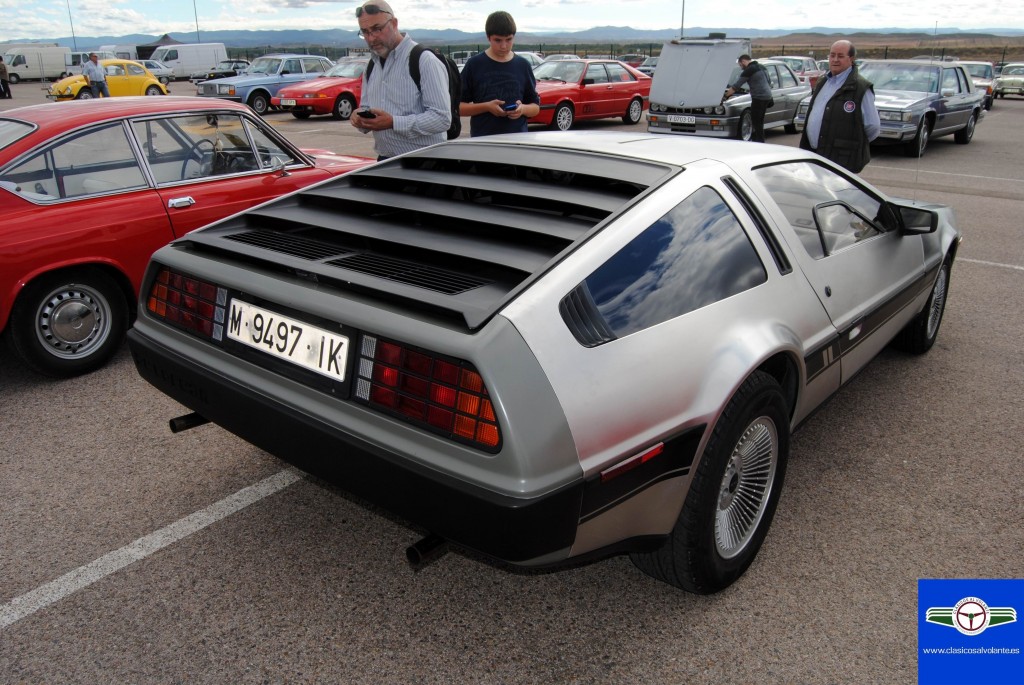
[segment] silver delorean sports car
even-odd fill
[[[144,280],[138,321],[128,337],[137,367],[144,379],[193,410],[181,428],[208,420],[431,533],[417,550],[443,540],[520,566],[547,566],[624,551],[649,575],[696,593],[716,592],[736,580],[752,562],[769,528],[782,486],[792,430],[892,341],[911,353],[925,353],[936,340],[960,236],[948,206],[892,199],[822,158],[790,147],[643,134],[572,132],[519,134],[453,141],[377,164],[265,204],[185,236],[155,254]]]

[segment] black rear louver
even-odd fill
[[[559,309],[562,319],[579,343],[586,347],[594,347],[616,339],[616,335],[606,323],[592,298],[586,283],[581,283],[562,299],[559,305]]]
[[[267,269],[289,270],[304,277],[420,311],[429,311],[459,320],[470,329],[477,329],[528,285],[638,199],[650,187],[679,170],[675,167],[617,157],[529,145],[476,142],[444,144],[359,170],[254,209],[187,237],[192,246],[223,251]]]

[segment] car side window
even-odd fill
[[[619,64],[607,64],[606,66],[609,73],[610,79],[613,83],[628,82],[633,82],[637,79],[626,68]]]
[[[783,88],[795,87],[799,85],[797,78],[794,75],[787,67],[779,67],[780,83]]]
[[[130,65],[126,65],[130,75],[136,75],[138,76],[145,75],[145,71],[142,67],[132,64],[128,64]]]
[[[289,165],[297,161],[288,150],[284,148],[268,134],[249,121],[245,121],[246,129],[256,149],[258,162],[262,168],[268,169],[277,164]]]
[[[778,69],[777,65],[767,65],[765,67],[770,85],[770,87],[774,89],[779,88],[780,83]]]
[[[968,75],[963,71],[959,69],[955,70],[960,81],[960,88],[961,92],[971,92],[972,83]]]
[[[878,217],[883,207],[881,201],[836,172],[824,166],[807,161],[786,163],[757,168],[755,175],[784,215],[806,251],[812,258],[819,259],[855,243],[880,234],[882,231]],[[838,206],[863,219],[866,225],[861,227],[854,219],[843,216],[839,210],[827,208]]]
[[[584,79],[591,79],[595,84],[608,83],[608,75],[603,64],[590,64],[587,67]]]
[[[195,115],[132,122],[132,128],[158,185],[196,180],[261,169],[239,116],[211,114]]]
[[[747,235],[735,215],[717,192],[709,187],[701,187],[630,242],[590,275],[583,284],[590,298],[611,330],[620,337],[648,328],[747,290],[767,281],[766,271]]]
[[[125,72],[121,65],[108,65],[105,69],[106,74],[109,76],[124,76]]]
[[[288,73],[293,74],[302,73],[301,61],[298,59],[287,59],[284,63],[280,73],[283,74]]]
[[[302,62],[306,73],[324,73],[324,64],[319,58],[310,58],[308,59],[303,59]]]
[[[120,124],[111,124],[63,139],[5,172],[0,180],[14,184],[23,191],[35,194],[35,199],[67,199],[91,195],[124,191],[147,187],[147,182],[125,132]]]
[[[942,84],[941,89],[944,91],[951,90],[955,93],[960,92],[960,85],[958,81],[955,69],[943,69]]]

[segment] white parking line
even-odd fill
[[[960,178],[969,178],[994,181],[1003,181],[1019,183],[1021,179],[1017,178],[991,177],[979,175],[945,172],[922,170],[913,169],[914,173],[936,175],[941,175],[952,176]],[[902,172],[907,172],[909,169],[902,167],[891,167],[883,165],[873,164],[868,169],[884,169]]]
[[[194,513],[83,566],[12,600],[7,604],[0,607],[0,630],[104,578],[109,575],[225,518],[254,503],[292,485],[303,478],[302,472],[292,469],[286,469],[251,486],[244,488],[204,509]]]
[[[976,259],[964,258],[957,258],[956,262],[961,262],[961,261],[984,265],[993,266],[1017,270],[1024,271],[1024,266],[1008,264]]]

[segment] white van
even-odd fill
[[[122,45],[102,45],[97,52],[102,51],[113,53],[113,58],[123,59],[137,61],[138,57],[137,46],[128,44]]]
[[[89,55],[95,52],[99,60],[110,59],[115,59],[114,53],[97,49],[96,51],[80,52],[82,51],[68,53],[65,57],[65,69],[62,76],[76,75],[81,74],[81,69],[84,64],[89,61]]]
[[[156,49],[150,58],[163,63],[167,67],[171,68],[176,79],[187,79],[192,73],[213,67],[219,62],[228,59],[226,49],[223,43],[198,43],[161,46]]]
[[[66,56],[70,53],[70,48],[57,46],[35,47],[24,46],[8,49],[3,56],[4,62],[7,66],[10,83],[17,83],[22,80],[34,79],[39,80],[54,80],[60,78],[65,71]]]

